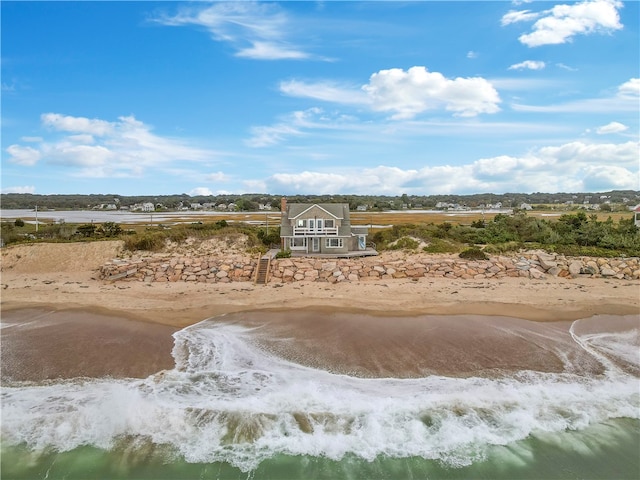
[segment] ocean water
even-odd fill
[[[403,479],[456,478],[515,479],[577,478],[640,479],[640,401],[638,329],[598,333],[581,327],[580,319],[571,326],[572,339],[603,367],[601,374],[550,373],[526,370],[493,377],[360,378],[311,368],[280,358],[265,349],[261,329],[215,321],[204,321],[174,334],[175,369],[163,371],[144,379],[75,379],[37,383],[16,382],[2,387],[1,468],[2,479],[65,478],[179,479],[196,478],[270,479],[357,478]]]

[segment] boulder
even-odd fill
[[[538,261],[541,267],[546,271],[550,269],[558,266],[558,264],[553,258],[553,257],[540,254],[538,256]]]
[[[569,265],[568,270],[572,277],[576,277],[581,273],[582,267],[583,266],[581,261],[572,261]]]
[[[613,269],[605,267],[602,267],[600,270],[600,274],[605,277],[615,276],[616,275],[616,271],[613,270]]]

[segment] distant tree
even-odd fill
[[[97,228],[97,226],[93,224],[85,224],[77,227],[77,232],[82,236],[88,238],[94,236],[96,232]]]
[[[19,218],[15,220],[14,225],[17,227],[23,227],[25,226],[25,222],[21,219]]]
[[[114,222],[105,222],[101,228],[102,233],[107,237],[114,237],[120,235],[123,231],[120,225]]]

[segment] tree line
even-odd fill
[[[396,196],[380,195],[287,195],[287,202],[314,203],[348,203],[353,211],[359,206],[365,205],[371,210],[382,210],[406,208],[435,208],[438,203],[458,204],[472,208],[484,205],[501,203],[505,208],[518,208],[523,203],[534,205],[548,205],[569,203],[582,204],[611,204],[627,206],[633,206],[640,203],[640,191],[628,190],[616,190],[607,192],[549,193],[510,193],[500,194],[486,193],[467,195],[414,195],[400,194]],[[8,193],[0,195],[0,204],[3,209],[33,209],[36,205],[43,209],[78,210],[91,209],[101,205],[112,204],[119,208],[123,206],[129,207],[135,204],[150,203],[165,209],[172,210],[195,203],[235,204],[239,210],[253,211],[258,209],[259,204],[271,204],[273,209],[279,210],[281,198],[285,195],[252,193],[239,195],[192,196],[185,194],[142,196],[127,196],[111,194],[71,195],[43,195],[23,193]]]

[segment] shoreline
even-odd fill
[[[196,329],[207,329],[235,325],[250,329],[253,343],[270,354],[299,365],[335,373],[364,378],[419,378],[430,376],[499,378],[523,370],[557,373],[569,372],[580,375],[601,375],[603,367],[575,341],[572,334],[573,321],[540,322],[507,316],[472,314],[446,315],[425,314],[412,316],[309,308],[305,311],[288,309],[250,310],[225,314],[197,322]],[[142,321],[102,309],[47,309],[41,305],[5,310],[3,315],[1,360],[3,385],[25,381],[42,381],[75,378],[142,378],[175,368],[173,353],[175,346],[173,336],[180,328]],[[581,334],[600,333],[614,334],[640,328],[640,316],[607,314],[581,319],[578,328]],[[629,370],[639,375],[638,367]]]
[[[268,327],[277,337],[298,339],[298,344],[291,352],[281,352],[285,357],[338,370],[361,370],[362,375],[391,373],[412,376],[431,371],[450,373],[527,366],[517,359],[518,345],[527,350],[536,339],[519,344],[516,338],[518,329],[534,336],[538,333],[554,342],[552,350],[558,352],[558,342],[566,344],[570,322],[597,316],[633,316],[634,322],[640,320],[640,282],[605,278],[483,279],[424,278],[418,279],[380,279],[364,282],[344,282],[336,283],[305,281],[259,285],[249,282],[212,283],[112,282],[99,279],[99,267],[116,256],[120,246],[119,241],[83,244],[50,244],[32,251],[29,247],[12,250],[11,263],[3,253],[0,307],[3,325],[29,315],[29,311],[50,313],[50,321],[43,316],[40,329],[25,336],[10,336],[11,328],[2,328],[3,353],[10,347],[17,353],[20,345],[28,346],[25,356],[38,365],[39,375],[47,378],[46,363],[38,362],[38,355],[60,365],[61,370],[76,374],[101,375],[113,368],[116,375],[144,376],[173,365],[171,333],[213,317],[225,316],[239,323],[257,325],[252,318],[267,319]],[[490,359],[459,363],[451,368],[441,360],[415,368],[416,360],[431,355],[438,340],[444,340],[442,351],[458,352],[463,359],[466,350],[474,351],[474,340],[485,335],[484,326],[500,324],[494,335],[486,338],[486,346],[476,349],[476,356]],[[79,360],[78,368],[69,360],[51,353],[54,337],[70,356]],[[423,334],[430,321],[440,332],[432,338]],[[559,370],[557,359],[551,367],[541,359],[537,364],[541,369]],[[137,341],[152,358],[135,353]],[[410,357],[404,357],[403,347],[414,343]],[[509,345],[510,352],[501,357],[501,341]],[[379,364],[378,359],[388,357],[394,359],[390,365]],[[76,338],[87,344],[74,349],[72,338]],[[81,362],[84,355],[96,355],[93,362]],[[100,364],[106,361],[111,367],[100,370]],[[531,354],[539,355],[544,349],[532,349]],[[303,352],[312,352],[314,357],[305,359]],[[119,354],[122,361],[107,362]],[[335,362],[325,351],[334,351]],[[29,338],[36,343],[26,344],[22,341]],[[75,320],[66,323],[65,316]]]
[[[214,285],[165,284],[137,282],[113,283],[61,273],[55,274],[8,275],[3,273],[0,309],[4,312],[35,307],[57,310],[79,309],[119,316],[144,322],[182,328],[214,316],[245,311],[281,311],[309,309],[369,314],[373,316],[464,315],[506,316],[541,322],[575,320],[600,314],[629,315],[640,313],[640,284],[633,282],[613,282],[605,279],[524,281],[513,279],[475,281],[471,280],[429,279],[418,281],[393,280],[352,284],[326,284],[310,282],[283,284],[255,285],[249,282]]]

